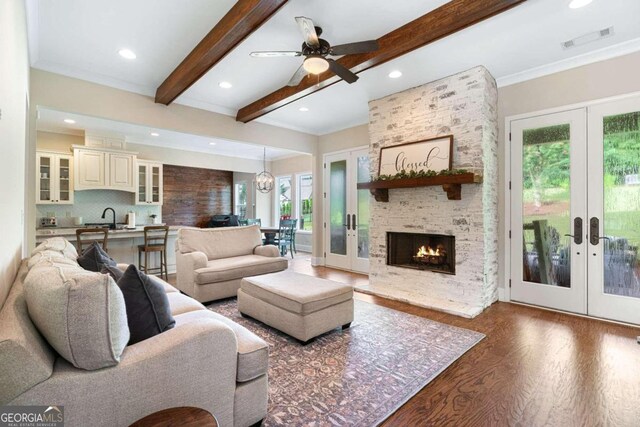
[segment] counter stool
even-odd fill
[[[103,250],[107,252],[108,228],[81,228],[76,230],[77,249],[79,254],[82,254],[84,249],[83,245],[88,247],[91,243],[96,242],[101,243]],[[83,234],[95,234],[100,233],[104,235],[98,238],[88,239],[83,240],[82,237]]]
[[[138,245],[138,269],[146,274],[150,274],[159,272],[162,278],[164,274],[164,279],[168,280],[167,264],[166,257],[169,226],[144,226],[144,245]],[[149,268],[149,252],[159,252],[160,256],[160,268]],[[142,255],[143,251],[145,261],[143,266],[142,261]]]

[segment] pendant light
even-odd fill
[[[263,157],[263,171],[256,175],[256,187],[259,192],[264,193],[269,193],[273,189],[274,183],[274,179],[273,175],[266,170],[266,148],[265,146]]]

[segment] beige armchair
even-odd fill
[[[177,288],[186,294],[201,302],[216,300],[236,296],[242,279],[248,277],[282,271],[288,267],[288,261],[280,256],[278,248],[272,245],[262,246],[260,226],[251,226],[204,229],[183,228],[179,230],[176,244]]]

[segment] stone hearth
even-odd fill
[[[469,170],[483,176],[483,183],[462,185],[462,200],[449,200],[440,187],[420,187],[389,190],[389,203],[383,203],[370,199],[370,278],[368,286],[358,287],[361,291],[473,318],[497,299],[498,256],[497,251],[498,202],[497,163],[497,90],[495,80],[484,67],[480,66],[464,72],[371,102],[369,120],[371,175],[375,177],[378,172],[378,161],[381,148],[450,134],[454,136],[453,168]],[[455,275],[387,265],[387,232],[429,233],[455,236]]]

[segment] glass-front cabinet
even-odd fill
[[[162,178],[163,168],[161,163],[139,160],[138,159],[136,169],[136,204],[141,205],[162,205],[162,195],[163,183]]]
[[[37,152],[36,156],[37,160],[36,171],[36,204],[73,204],[73,181],[72,156],[63,154],[47,152]]]

